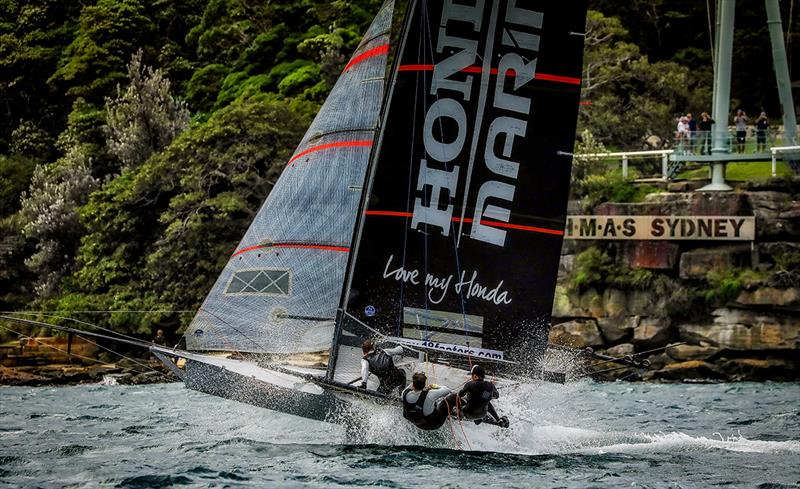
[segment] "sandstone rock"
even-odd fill
[[[631,339],[633,333],[633,329],[639,324],[639,316],[631,316],[626,318],[598,318],[597,323],[602,335],[605,340],[606,344],[614,344],[620,341]]]
[[[679,272],[681,278],[688,279],[705,277],[710,271],[717,270],[723,270],[738,267],[745,267],[750,265],[750,249],[748,245],[735,245],[731,246],[708,248],[701,248],[681,254]]]
[[[559,281],[563,281],[567,279],[572,272],[574,267],[575,255],[573,254],[566,255],[562,255],[560,259],[559,264],[557,279]]]
[[[740,380],[761,381],[772,380],[795,381],[800,379],[800,372],[797,361],[785,359],[764,359],[742,358],[740,359],[733,359],[722,363],[721,368],[728,376],[730,380]]]
[[[603,309],[605,314],[600,314],[613,318],[621,318],[625,316],[627,312],[627,304],[628,300],[627,293],[624,291],[616,289],[607,289],[603,295]]]
[[[575,320],[555,325],[551,328],[549,339],[551,343],[562,345],[576,347],[574,348],[597,347],[603,345],[603,340],[599,330],[594,320]]]
[[[569,296],[565,287],[561,285],[556,285],[552,315],[555,318],[561,318],[576,317],[572,314],[572,305]]]
[[[707,362],[696,360],[676,363],[666,365],[661,369],[654,372],[654,377],[659,379],[672,380],[701,379],[724,379],[725,375],[721,370],[712,364]]]
[[[721,349],[734,350],[781,350],[800,349],[800,324],[790,318],[771,315],[760,315],[751,311],[741,311],[722,308],[714,312],[715,316],[714,324],[708,325],[682,325],[678,328],[681,339],[691,343],[705,341]]]
[[[790,194],[771,191],[751,192],[747,194],[756,218],[756,225],[757,237],[763,239],[767,238],[774,239],[781,237],[791,238],[798,235],[800,231],[800,201],[794,200]]]
[[[692,192],[697,190],[708,184],[708,179],[694,179],[692,180],[688,180],[676,182],[669,182],[667,189],[670,192]]]
[[[671,334],[671,330],[669,320],[664,318],[644,317],[639,322],[638,326],[634,328],[633,342],[643,349],[656,348],[664,345],[669,341]]]
[[[603,298],[596,289],[591,288],[586,291],[577,297],[577,306],[580,310],[588,312],[584,316],[601,317],[604,315],[603,302]]]
[[[667,365],[675,363],[670,357],[663,353],[659,353],[661,354],[652,355],[646,358],[650,363],[650,370],[658,370],[663,368]]]
[[[679,245],[666,241],[632,241],[624,244],[622,256],[625,263],[632,268],[639,268],[665,270],[671,270],[675,267],[679,253]]]
[[[770,287],[762,287],[751,291],[742,291],[736,299],[736,303],[744,305],[757,306],[774,306],[786,308],[796,308],[800,307],[800,288],[779,289]]]
[[[701,360],[706,360],[717,354],[720,350],[719,348],[711,346],[700,346],[683,344],[670,347],[666,350],[666,354],[671,358],[678,361]]]
[[[647,316],[652,315],[654,311],[658,311],[662,310],[657,303],[663,298],[655,297],[651,291],[633,290],[635,291],[628,291],[628,312],[634,315]]]
[[[769,179],[763,180],[750,180],[745,183],[745,188],[750,191],[754,192],[759,191],[774,191],[791,194],[795,194],[800,193],[800,178],[794,177],[796,178],[789,179],[782,177],[770,177]]]
[[[686,193],[656,193],[645,196],[645,202],[654,206],[662,211],[652,215],[693,215],[702,216],[751,215],[749,203],[744,194],[740,193],[698,192],[688,192]]]
[[[629,343],[623,343],[607,349],[604,353],[609,356],[618,358],[623,357],[627,355],[632,355],[635,351],[634,345]]]

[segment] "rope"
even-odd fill
[[[445,397],[444,401],[446,405],[447,409],[447,418],[448,424],[451,430],[451,433],[455,444],[458,450],[464,450],[456,434],[455,430],[453,426],[451,415],[451,409],[447,400]]]
[[[472,448],[464,429],[461,416],[457,417],[462,433],[469,449],[472,452]],[[457,412],[460,414],[461,412],[461,400],[460,395],[456,397]]]

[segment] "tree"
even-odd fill
[[[640,147],[644,137],[654,134],[666,140],[671,140],[675,125],[674,116],[695,109],[704,109],[710,101],[710,93],[692,85],[688,69],[674,62],[662,61],[651,63],[647,57],[641,54],[638,47],[623,40],[628,35],[619,20],[590,10],[587,23],[586,44],[584,66],[584,97],[592,104],[582,108],[579,114],[579,130],[588,130],[599,140],[607,144],[632,148]]]
[[[83,233],[83,228],[80,223],[77,209],[86,202],[88,194],[97,186],[97,181],[91,174],[89,161],[82,153],[79,147],[73,147],[64,157],[54,164],[36,166],[29,190],[23,196],[20,214],[23,220],[22,232],[25,237],[36,241],[36,253],[26,260],[26,264],[38,277],[36,291],[41,298],[54,295],[61,278],[72,269],[74,251]]]
[[[23,2],[7,0],[0,0],[0,99],[3,109],[3,115],[0,119],[0,153],[4,153],[10,142],[11,132],[18,128],[23,121],[46,132],[51,145],[63,124],[63,115],[69,106],[60,95],[51,92],[46,82],[56,68],[61,53],[71,41],[76,29],[76,21],[80,11],[80,4],[76,2],[64,2],[57,0],[28,0]]]
[[[176,136],[187,128],[189,120],[189,113],[185,103],[178,101],[170,95],[170,83],[162,74],[160,70],[142,66],[142,52],[140,49],[132,58],[128,68],[130,84],[124,93],[117,86],[117,97],[113,99],[106,98],[107,143],[109,151],[121,161],[123,168],[134,166],[142,163],[155,153],[169,145]]]
[[[132,54],[142,45],[147,45],[148,36],[152,35],[154,26],[147,17],[147,10],[144,4],[138,0],[98,0],[95,5],[84,7],[80,16],[80,25],[77,35],[64,52],[59,62],[59,67],[48,81],[55,86],[65,90],[67,95],[74,97],[84,97],[89,103],[100,103],[113,87],[125,79],[125,67]]]
[[[195,124],[179,136],[165,149],[138,166],[128,168],[93,194],[81,211],[81,217],[89,231],[82,241],[78,256],[80,267],[69,280],[69,303],[101,304],[112,309],[139,307],[166,309],[193,309],[198,306],[257,211],[313,116],[306,103],[281,101],[276,95],[253,94],[243,96],[202,123]],[[166,315],[136,321],[168,320]],[[141,330],[147,330],[150,323],[136,323]]]

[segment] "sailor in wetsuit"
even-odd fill
[[[363,341],[362,348],[363,356],[362,360],[361,379],[361,388],[366,389],[368,379],[370,374],[376,375],[380,382],[377,392],[387,394],[397,387],[402,388],[406,382],[406,375],[403,370],[395,366],[392,356],[402,354],[403,349],[402,346],[386,349],[376,349],[372,340],[367,340]]]
[[[435,430],[441,427],[447,419],[451,408],[455,405],[456,394],[446,387],[441,387],[434,385],[426,386],[427,378],[424,373],[418,372],[412,375],[412,384],[405,389],[401,396],[403,407],[403,417],[419,428],[425,430]]]
[[[472,380],[466,383],[458,393],[459,397],[466,398],[465,403],[461,408],[461,416],[465,419],[473,420],[477,424],[485,422],[507,428],[509,424],[508,418],[504,416],[499,416],[492,405],[490,400],[499,398],[499,392],[493,383],[485,380],[485,370],[479,365],[474,365],[471,371],[471,376]]]

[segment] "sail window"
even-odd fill
[[[255,270],[242,270],[235,273],[232,277],[225,294],[268,295],[290,295],[291,275],[290,270],[260,269]]]

